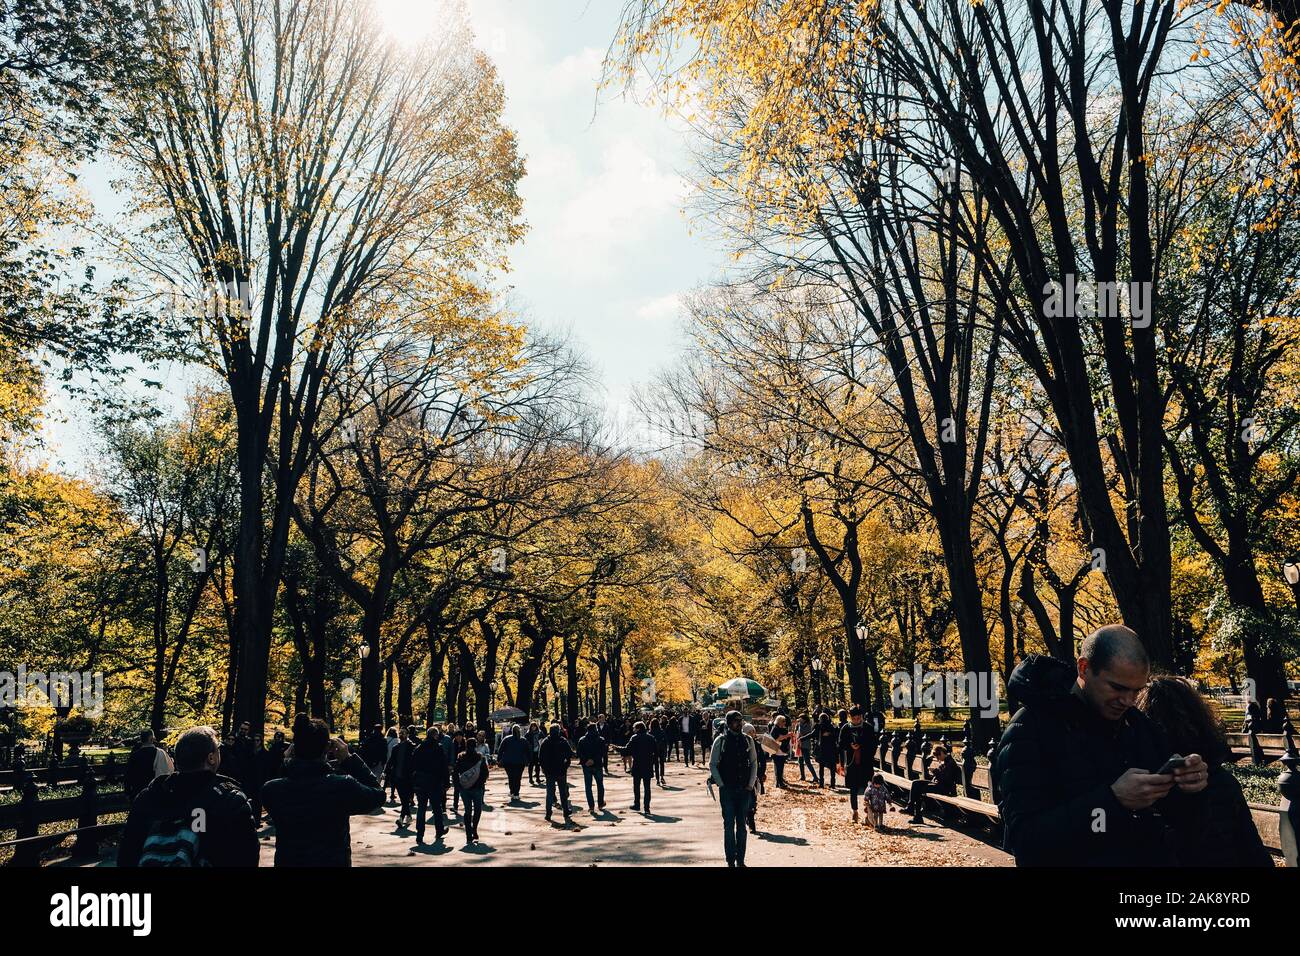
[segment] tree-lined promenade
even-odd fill
[[[696,128],[693,209],[733,260],[714,284],[686,296],[684,352],[639,398],[637,434],[612,427],[580,344],[528,327],[504,279],[528,223],[520,189],[528,164],[502,114],[509,95],[455,0],[420,43],[397,44],[366,0],[180,0],[170,3],[0,2],[3,177],[0,278],[0,667],[102,673],[102,708],[34,698],[0,709],[0,747],[125,738],[147,726],[164,741],[199,723],[263,746],[305,714],[352,740],[379,726],[488,724],[503,707],[530,719],[633,714],[643,703],[702,704],[736,674],[754,677],[790,716],[826,703],[887,712],[925,692],[939,722],[971,720],[974,746],[985,751],[1015,668],[1034,652],[1073,667],[1084,636],[1113,621],[1132,627],[1156,674],[1179,674],[1278,721],[1300,673],[1300,272],[1291,42],[1262,10],[1158,3],[911,2],[629,2],[606,61],[609,90],[652,83]],[[50,464],[41,429],[59,391],[94,436],[95,456],[73,472]],[[91,162],[112,168],[121,208],[94,210],[74,179]],[[939,691],[952,675],[998,690],[991,712]]]

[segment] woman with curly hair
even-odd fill
[[[1223,765],[1231,755],[1220,721],[1213,707],[1186,678],[1159,675],[1138,695],[1137,706],[1161,728],[1176,754],[1201,754],[1209,766],[1208,784],[1198,803],[1198,810],[1189,821],[1181,822],[1176,834],[1178,863],[1183,866],[1273,866],[1273,860],[1261,840],[1239,783]]]

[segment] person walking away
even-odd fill
[[[602,811],[605,807],[605,794],[603,780],[608,748],[605,740],[599,732],[597,724],[591,724],[578,744],[578,756],[583,771],[585,791],[590,814],[595,815],[597,804]],[[596,793],[593,799],[593,779],[596,785]]]
[[[443,837],[448,831],[445,813],[445,798],[448,785],[449,765],[442,742],[440,730],[435,725],[427,730],[424,741],[412,754],[412,779],[417,801],[416,812],[416,845],[423,845],[426,828],[426,812],[432,807],[435,829],[435,842]]]
[[[695,739],[696,733],[695,716],[688,711],[683,713],[680,722],[680,737],[683,749],[684,763],[688,766],[692,766],[695,761]]]
[[[743,719],[740,713],[734,710],[727,713],[725,720],[725,731],[712,741],[710,756],[710,772],[712,779],[719,789],[719,802],[723,818],[724,838],[724,853],[728,867],[743,867],[747,840],[745,825],[757,777],[757,755],[753,740],[743,733]]]
[[[873,728],[866,720],[861,706],[853,705],[849,712],[849,723],[840,731],[838,744],[845,777],[845,785],[849,792],[853,823],[859,823],[858,798],[867,788],[873,776],[876,736]]]
[[[173,769],[171,761],[164,749],[156,745],[153,730],[146,729],[139,734],[139,742],[128,757],[124,769],[124,787],[130,802],[155,779],[171,773]]]
[[[709,756],[710,745],[713,737],[712,725],[713,721],[701,717],[698,727],[699,753],[701,762],[707,760]]]
[[[1195,753],[1202,755],[1209,769],[1207,783],[1195,815],[1182,822],[1175,832],[1175,853],[1180,866],[1209,867],[1273,867],[1272,857],[1263,844],[1240,784],[1224,766],[1231,758],[1222,723],[1213,707],[1187,679],[1173,676],[1161,676],[1152,680],[1138,696],[1135,706],[1160,726],[1175,754]]]
[[[314,719],[298,726],[292,746],[286,755],[285,776],[267,782],[263,790],[263,804],[276,823],[274,866],[351,867],[350,816],[378,809],[384,802],[384,790],[359,755],[351,753],[342,738],[331,738],[326,723]]]
[[[389,790],[389,802],[395,802],[397,798],[395,782],[389,775],[388,769],[391,767],[392,755],[400,743],[402,738],[397,728],[389,728],[385,745],[383,782]]]
[[[644,813],[650,814],[651,782],[655,774],[658,757],[658,743],[648,732],[645,722],[637,721],[633,727],[633,733],[625,746],[617,748],[630,763],[630,773],[632,778],[634,799],[631,809],[635,811],[642,811],[642,789],[644,793]]]
[[[522,735],[520,725],[514,724],[507,735],[503,736],[497,754],[497,762],[504,769],[507,776],[511,803],[519,801],[523,774],[532,757],[530,742]]]
[[[1030,654],[1013,672],[1007,688],[1022,704],[999,741],[992,766],[1006,846],[1020,866],[1159,866],[1175,862],[1165,831],[1168,824],[1195,818],[1196,806],[1208,782],[1208,766],[1199,754],[1186,755],[1184,765],[1167,773],[1155,773],[1174,752],[1157,724],[1132,705],[1151,677],[1148,655],[1136,633],[1123,625],[1108,625],[1086,637],[1075,666],[1051,657]]]
[[[780,747],[782,752],[772,755],[771,759],[773,764],[775,776],[775,784],[778,789],[786,788],[784,777],[785,766],[790,754],[792,734],[789,728],[788,716],[779,713],[774,719],[770,734]]]
[[[668,735],[659,718],[652,718],[650,728],[650,734],[655,741],[657,747],[655,769],[655,775],[658,786],[662,787],[666,784],[664,779],[668,741]]]
[[[464,746],[457,755],[453,769],[460,796],[464,803],[465,846],[471,846],[478,841],[478,826],[484,806],[485,790],[490,771],[487,760],[473,744],[472,738],[466,738]]]
[[[572,823],[567,778],[567,770],[572,759],[573,751],[568,741],[562,734],[560,724],[552,724],[546,737],[540,744],[539,759],[547,788],[545,810],[545,819],[551,823],[554,804],[558,802],[561,807],[565,824]]]
[[[454,723],[448,723],[443,727],[438,741],[444,752],[449,775],[456,756],[455,743],[453,735],[456,729]],[[447,797],[447,792],[451,787],[450,782],[448,787],[442,791],[441,795],[443,816],[446,817],[447,813],[446,801]]]
[[[454,766],[463,752],[467,749],[474,749],[467,746],[467,738],[465,729],[455,731],[452,746],[452,762]],[[460,816],[459,809],[462,802],[462,790],[458,774],[453,773],[452,778],[452,816]]]
[[[531,749],[531,754],[528,766],[529,779],[530,785],[538,786],[542,785],[541,774],[541,768],[539,755],[541,740],[543,736],[538,721],[532,721],[527,736]]]
[[[801,782],[806,779],[816,781],[816,773],[812,757],[814,747],[810,743],[813,733],[814,725],[806,712],[800,714],[797,719],[794,737],[794,743],[797,748],[800,777]],[[809,775],[805,779],[805,767]]]
[[[220,750],[216,733],[210,726],[199,726],[183,732],[176,745],[175,772],[154,778],[138,795],[130,809],[117,852],[117,867],[186,866],[257,867],[259,858],[259,847],[250,802],[234,780],[216,773],[220,766]],[[204,825],[196,830],[195,823],[201,819]]]
[[[398,745],[392,750],[386,771],[386,777],[391,786],[396,788],[400,801],[398,826],[409,826],[414,813],[413,757],[417,747],[415,726],[408,726],[402,730]]]

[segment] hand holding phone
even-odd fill
[[[1170,774],[1176,769],[1184,768],[1188,759],[1180,755],[1175,754],[1168,759],[1164,763],[1155,773],[1158,774]]]

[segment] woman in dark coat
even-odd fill
[[[1174,830],[1178,865],[1210,867],[1273,866],[1272,857],[1262,843],[1240,785],[1223,764],[1230,755],[1221,724],[1211,706],[1191,683],[1182,677],[1162,676],[1154,679],[1139,695],[1136,705],[1163,730],[1175,754],[1201,754],[1210,768],[1208,785],[1197,803],[1195,813]]]

